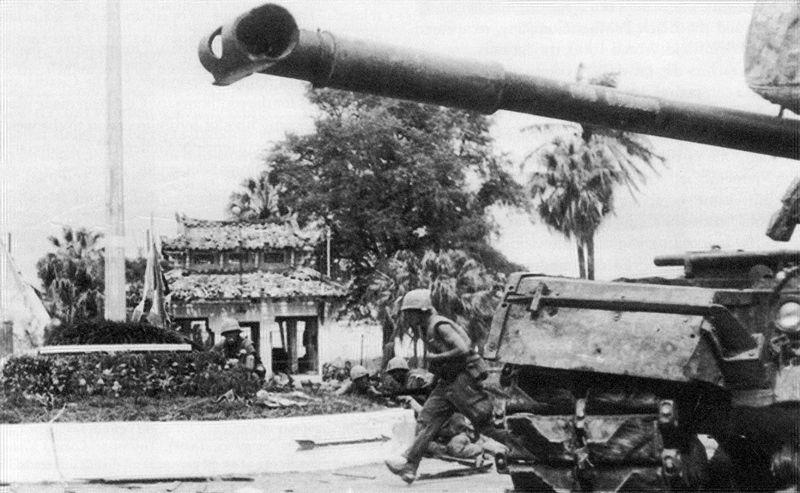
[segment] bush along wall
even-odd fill
[[[119,397],[124,396],[216,396],[231,390],[241,397],[250,397],[261,388],[261,380],[251,372],[241,368],[228,368],[223,355],[207,352],[186,353],[95,353],[76,355],[22,356],[8,360],[2,370],[0,381],[4,395],[13,399],[25,398],[48,402],[79,399],[95,395]]]
[[[45,345],[105,344],[152,343],[184,343],[189,342],[186,337],[173,330],[156,327],[147,323],[110,321],[101,319],[91,319],[54,327],[45,333]]]

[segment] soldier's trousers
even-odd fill
[[[413,443],[404,455],[410,464],[417,466],[422,458],[430,442],[434,439],[448,419],[457,411],[461,413],[471,421],[476,431],[500,441],[504,441],[504,437],[499,435],[500,430],[495,430],[492,424],[493,405],[489,395],[483,388],[480,382],[475,379],[466,371],[462,371],[452,380],[444,380],[440,379],[427,399],[418,417],[417,432]]]

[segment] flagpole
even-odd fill
[[[150,225],[150,229],[149,229],[151,237],[151,241],[152,241],[154,246],[155,246],[157,239],[155,232],[154,225],[154,214],[151,210],[149,221],[150,219],[149,227]]]
[[[107,27],[106,65],[107,141],[107,167],[108,171],[106,195],[107,201],[108,229],[106,237],[105,254],[105,302],[104,315],[107,320],[126,321],[125,290],[125,237],[123,199],[123,155],[122,120],[121,34],[120,0],[106,0]]]

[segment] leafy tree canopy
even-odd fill
[[[402,250],[418,253],[453,248],[465,249],[491,267],[506,270],[514,267],[487,243],[497,228],[488,214],[488,207],[496,203],[517,204],[520,188],[505,170],[508,161],[493,151],[488,119],[480,114],[327,89],[308,92],[308,98],[319,110],[314,132],[307,135],[290,135],[272,148],[265,158],[265,168],[259,177],[248,181],[231,203],[242,203],[241,195],[249,195],[248,203],[271,204],[260,191],[267,187],[249,186],[264,183],[280,194],[280,201],[269,206],[273,210],[294,214],[301,223],[320,219],[331,229],[333,257],[343,260],[347,271],[357,277],[369,275],[377,264]],[[257,217],[275,217],[268,212]],[[252,211],[241,217],[256,216]]]

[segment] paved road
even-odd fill
[[[113,484],[91,483],[76,483],[40,485],[13,485],[0,488],[0,492],[31,493],[82,493],[86,492],[101,493],[249,493],[269,492],[302,493],[341,492],[345,493],[388,492],[406,493],[429,492],[450,492],[501,493],[512,487],[508,475],[500,475],[491,470],[487,473],[469,476],[429,480],[419,480],[409,486],[392,474],[381,464],[342,469],[334,471],[272,474],[237,479],[202,481],[178,481],[154,483],[123,483]],[[461,466],[434,460],[425,460],[420,468],[420,473],[435,473]]]

